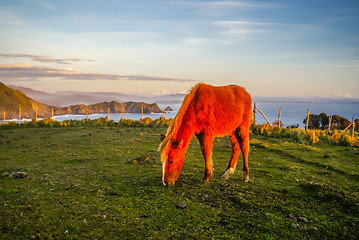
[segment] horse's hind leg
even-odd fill
[[[239,142],[243,157],[243,181],[248,182],[249,180],[249,171],[248,164],[249,144],[249,127],[246,127],[242,126],[241,128],[237,128],[237,129],[235,132],[235,136],[237,137],[238,141]]]
[[[235,171],[239,154],[240,152],[240,146],[236,136],[235,137],[235,133],[233,133],[230,135],[230,139],[232,147],[232,153],[227,169],[223,175],[222,176],[223,179],[228,179]]]

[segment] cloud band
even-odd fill
[[[0,57],[9,58],[28,58],[32,60],[32,61],[43,62],[48,62],[60,64],[70,64],[74,62],[94,62],[94,60],[88,59],[70,58],[60,59],[62,58],[54,58],[46,56],[37,55],[23,54],[8,54],[0,53]]]
[[[58,68],[43,66],[35,66],[25,63],[16,63],[14,64],[8,64],[0,65],[0,77],[4,78],[17,79],[26,79],[49,78],[53,78],[58,77],[63,79],[74,80],[100,80],[98,79],[107,80],[126,80],[149,81],[164,81],[187,82],[195,82],[195,80],[189,79],[185,79],[173,78],[166,76],[161,77],[141,75],[129,75],[117,74],[95,73],[91,73],[83,72],[69,68]]]

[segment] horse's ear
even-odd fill
[[[161,142],[165,139],[165,135],[161,134],[160,133],[161,138]]]

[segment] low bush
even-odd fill
[[[325,130],[309,130],[307,131],[303,129],[293,128],[295,129],[289,128],[274,128],[268,124],[259,124],[261,125],[252,126],[251,129],[252,133],[256,135],[263,135],[268,137],[281,138],[285,138],[291,141],[304,144],[308,144],[327,143],[335,145],[351,146],[358,145],[359,141],[358,133],[355,133],[354,138],[348,132],[340,133],[336,130],[329,132]]]
[[[85,126],[102,127],[106,126],[111,127],[117,126],[118,127],[168,127],[172,120],[173,119],[167,119],[163,117],[158,119],[153,120],[148,117],[140,120],[126,119],[121,119],[118,123],[113,120],[109,120],[106,118],[100,118],[93,120],[85,120],[87,119],[79,120],[69,120],[71,121],[66,120],[61,122],[57,121],[53,121],[52,119],[48,118],[38,121],[34,119],[30,122],[24,122],[19,125],[18,122],[13,121],[6,124],[0,125],[0,130],[19,128],[46,127],[78,127]]]

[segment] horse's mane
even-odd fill
[[[189,105],[193,99],[196,92],[199,86],[203,85],[203,83],[197,83],[186,96],[183,101],[183,102],[174,119],[172,120],[168,129],[165,137],[161,143],[158,149],[161,153],[161,161],[163,162],[166,158],[171,144],[171,140],[175,134],[177,134],[178,130],[181,125],[184,116],[187,110]]]

